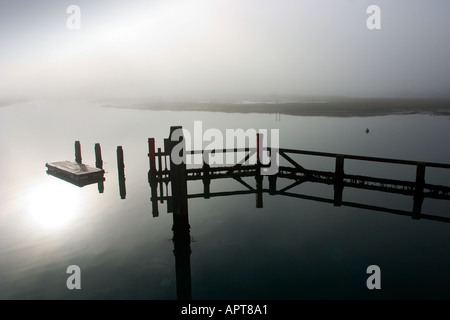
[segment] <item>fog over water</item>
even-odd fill
[[[271,96],[275,93],[281,97],[289,95],[310,96],[330,95],[368,97],[448,97],[450,84],[450,44],[448,40],[450,2],[443,0],[431,1],[337,1],[252,0],[174,1],[77,1],[80,11],[80,29],[70,30],[67,25],[74,16],[66,12],[72,1],[9,1],[1,0],[0,5],[0,70],[0,97],[59,97],[95,98],[174,97],[201,98],[243,95],[250,96]],[[366,23],[371,14],[366,12],[371,4],[379,5],[381,29],[369,30]]]

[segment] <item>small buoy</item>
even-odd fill
[[[367,135],[369,133],[369,129],[367,127],[365,131],[366,133]]]

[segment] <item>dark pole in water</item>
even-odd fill
[[[75,141],[75,162],[80,164],[82,163],[81,150],[81,146],[79,141]]]
[[[335,166],[334,187],[334,206],[341,206],[342,202],[343,190],[344,166],[344,156],[342,155],[337,155],[336,158]]]
[[[419,219],[421,212],[423,202],[424,198],[423,195],[423,191],[425,184],[425,164],[420,162],[418,164],[417,162],[416,173],[416,177],[415,190],[413,200],[414,201],[413,206],[413,214],[412,218],[415,219]]]
[[[274,175],[271,175],[268,177],[269,181],[269,194],[272,195],[276,195],[276,187],[277,177],[275,173]]]
[[[172,189],[173,211],[173,235],[175,262],[176,266],[177,298],[180,300],[191,300],[191,280],[190,257],[191,252],[190,241],[190,229],[188,213],[187,186],[185,140],[182,134],[174,141],[172,140],[173,134],[178,133],[183,127],[170,127],[169,148],[168,152],[170,156],[170,173]],[[172,156],[172,151],[175,146],[180,149],[181,153],[175,154],[181,159],[174,159]]]
[[[204,188],[204,197],[205,199],[209,199],[210,197],[210,181],[211,183],[210,174],[210,166],[203,158],[203,165],[202,169],[203,171],[203,175],[202,179]]]
[[[125,199],[126,197],[125,177],[124,172],[124,159],[122,146],[118,146],[117,149],[117,154],[118,172],[119,184],[119,188],[121,199]]]
[[[101,152],[101,148],[99,143],[96,143],[95,146],[95,150],[96,164],[96,168],[103,169],[103,164]],[[102,179],[102,180],[98,182],[98,187],[99,193],[103,193],[104,191],[104,179]]]
[[[149,153],[150,171],[150,176],[153,180],[156,176],[156,167],[155,148],[155,139],[153,138],[148,138]]]
[[[256,170],[255,174],[256,184],[256,208],[262,208],[263,206],[263,195],[262,191],[263,177],[261,174],[261,166],[262,144],[263,138],[262,134],[257,133],[256,137],[257,139],[257,151],[256,149],[257,157]]]
[[[98,168],[103,169],[103,163],[102,159],[101,148],[99,143],[97,143],[95,144],[95,148],[96,166]]]

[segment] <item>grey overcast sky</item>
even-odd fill
[[[196,97],[227,94],[269,94],[276,91],[281,95],[318,95],[412,97],[450,97],[450,0],[379,0],[375,1],[353,0],[128,0],[43,1],[0,0],[0,96],[77,97],[144,97],[182,95]],[[369,30],[365,24],[368,18],[367,7],[373,4],[381,8],[381,30]],[[73,3],[81,8],[81,30],[69,30],[65,23],[70,15],[65,11]]]

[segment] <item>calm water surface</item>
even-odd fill
[[[275,121],[275,115],[131,110],[107,108],[95,103],[34,101],[0,108],[0,145],[2,149],[0,172],[0,299],[177,299],[177,286],[191,279],[192,299],[281,299],[450,298],[450,223],[426,220],[415,220],[405,216],[290,197],[263,195],[263,208],[256,208],[254,194],[189,200],[191,251],[187,263],[191,268],[181,278],[176,276],[171,213],[167,213],[167,203],[159,203],[159,217],[152,216],[151,192],[147,176],[149,168],[147,138],[154,137],[161,148],[171,126],[178,125],[193,131],[194,120],[202,120],[204,129],[280,129],[280,147],[307,150],[435,162],[450,163],[450,119],[444,116],[416,115],[341,118],[281,116],[281,121]],[[94,144],[101,143],[105,172],[104,193],[99,193],[96,183],[81,188],[46,174],[46,162],[74,160],[74,143],[78,139],[81,143],[83,163],[95,165]],[[344,201],[411,211],[413,206],[412,197],[374,191],[344,188]],[[346,161],[345,172],[415,181],[415,167]],[[333,199],[333,186],[305,182],[289,191],[300,194]],[[424,199],[422,213],[450,218],[450,201]],[[116,154],[117,146],[123,146],[126,183],[126,199],[120,198]],[[295,159],[308,168],[334,171],[334,160],[300,156]],[[450,185],[450,170],[426,169],[426,182]],[[66,268],[77,264],[81,269],[81,290],[68,290]],[[381,269],[381,290],[367,290],[368,265],[378,265]],[[211,192],[245,190],[242,185],[231,179],[211,181]],[[189,193],[202,193],[202,182],[188,182]],[[244,180],[253,187],[256,179],[249,177]],[[288,186],[289,182],[280,181],[278,187]]]

